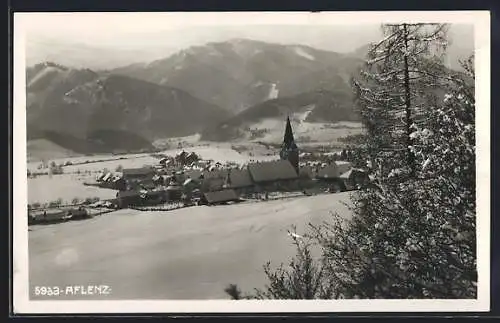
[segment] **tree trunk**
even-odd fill
[[[404,33],[404,43],[405,47],[404,60],[404,81],[405,101],[406,131],[407,158],[407,163],[410,170],[410,176],[415,178],[415,159],[410,147],[413,143],[413,140],[411,138],[411,127],[412,123],[411,108],[411,99],[409,71],[408,60],[408,34],[407,25],[403,23]]]

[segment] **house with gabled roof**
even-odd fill
[[[291,189],[297,185],[299,177],[293,165],[287,160],[281,160],[253,163],[248,165],[248,169],[253,182],[256,184],[258,192],[260,189],[269,190],[287,190]]]
[[[250,193],[254,191],[254,182],[253,182],[248,168],[239,169],[235,168],[230,170],[228,174],[228,186],[233,189],[234,189],[239,193]]]
[[[351,169],[344,173],[340,175],[340,179],[344,181],[346,189],[350,190],[360,188],[366,186],[370,181],[370,179],[367,172],[361,169],[355,168],[351,168]]]
[[[205,192],[203,195],[203,202],[210,205],[219,204],[224,204],[230,202],[237,202],[240,200],[238,195],[235,190],[231,189],[225,189],[219,191]]]
[[[150,167],[143,167],[141,168],[132,168],[124,169],[122,170],[123,178],[128,181],[131,180],[139,180],[152,179],[155,173],[155,172],[154,168]]]
[[[216,191],[221,190],[228,185],[228,179],[229,171],[226,169],[215,169],[215,170],[204,172],[202,182],[201,188],[203,192],[210,191]]]

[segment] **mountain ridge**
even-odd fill
[[[120,136],[127,138],[132,143],[130,149],[151,148],[150,142],[161,137],[186,135],[202,130],[206,125],[223,120],[228,115],[222,109],[193,97],[185,91],[136,79],[121,75],[100,75],[89,70],[77,70],[51,64],[46,64],[41,67],[27,71],[27,84],[27,122],[28,138],[32,139],[45,138],[54,141],[65,148],[90,151],[99,146],[96,142],[101,142],[103,149],[126,149],[119,140]],[[65,136],[76,139],[61,140]],[[33,85],[33,81],[43,84]]]
[[[333,78],[337,77],[337,85],[345,88],[348,83],[348,79],[362,64],[361,60],[343,54],[316,49],[302,45],[284,45],[238,38],[223,42],[211,42],[181,50],[165,58],[145,64],[136,64],[112,70],[112,73],[126,75],[155,83],[169,85],[186,91],[192,95],[236,114],[247,108],[281,95],[290,96],[311,90],[301,88],[308,82],[300,82],[305,78],[312,80],[312,75]],[[320,75],[326,69],[330,70],[330,75]],[[321,84],[321,78],[317,78],[315,88]]]

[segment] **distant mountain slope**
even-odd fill
[[[265,131],[272,131],[275,126],[279,127],[280,132],[283,125],[283,121],[287,115],[294,115],[296,119],[301,122],[314,123],[333,123],[343,121],[359,121],[359,116],[354,110],[351,96],[341,91],[337,92],[333,91],[322,91],[320,90],[301,94],[289,97],[280,98],[267,101],[250,108],[231,118],[222,122],[214,127],[207,128],[202,134],[202,139],[217,141],[222,141],[240,139],[259,136],[258,129],[262,130],[260,135],[263,135]],[[261,125],[265,123],[269,124],[266,130],[266,126]]]
[[[112,70],[111,73],[126,75],[156,83],[167,85],[184,90],[197,97],[234,113],[241,112],[247,108],[276,97],[289,96],[317,89],[346,89],[351,75],[356,73],[362,60],[345,55],[316,49],[300,45],[283,45],[243,39],[235,39],[225,42],[209,43],[203,46],[195,46],[179,52],[167,58],[146,64],[136,64]]]
[[[123,76],[113,75],[103,76],[88,70],[76,70],[50,64],[27,70],[27,94],[29,98],[27,108],[28,139],[46,138],[65,148],[80,151],[148,148],[152,140],[163,137],[188,135],[200,131],[205,127],[219,122],[228,116],[224,110],[193,97],[184,91]]]
[[[27,156],[28,162],[40,160],[49,160],[59,158],[64,158],[69,157],[78,156],[79,154],[71,150],[69,150],[47,139],[35,139],[33,140],[28,140],[27,145]]]
[[[94,70],[115,68],[137,62],[154,60],[165,56],[165,54],[175,52],[168,44],[150,44],[148,47],[140,46],[136,44],[130,48],[127,46],[116,46],[116,44],[94,44],[91,39],[85,40],[75,37],[75,41],[70,41],[58,39],[49,36],[45,37],[36,36],[27,34],[28,38],[26,42],[26,65],[30,66],[48,61],[52,61],[73,68],[89,68]]]
[[[27,68],[26,73],[27,107],[30,108],[43,106],[57,100],[67,92],[77,86],[96,79],[100,75],[88,69],[73,69],[51,62],[46,62]]]

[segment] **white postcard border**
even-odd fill
[[[14,22],[13,155],[13,291],[14,313],[196,313],[240,313],[261,312],[266,313],[289,312],[477,312],[490,310],[490,87],[490,13],[486,11],[396,11],[392,12],[330,12],[314,13],[300,12],[260,13],[256,12],[202,13],[14,13]],[[49,17],[86,15],[96,19],[105,15],[110,22],[136,15],[143,17],[145,23],[155,23],[154,15],[170,19],[172,24],[203,25],[296,24],[317,25],[348,24],[354,21],[359,24],[410,22],[430,22],[474,24],[475,30],[476,80],[477,204],[477,231],[478,296],[476,300],[318,300],[234,301],[229,300],[157,301],[144,300],[130,301],[29,301],[28,227],[27,223],[26,130],[25,53],[25,28],[33,15],[45,15]]]

